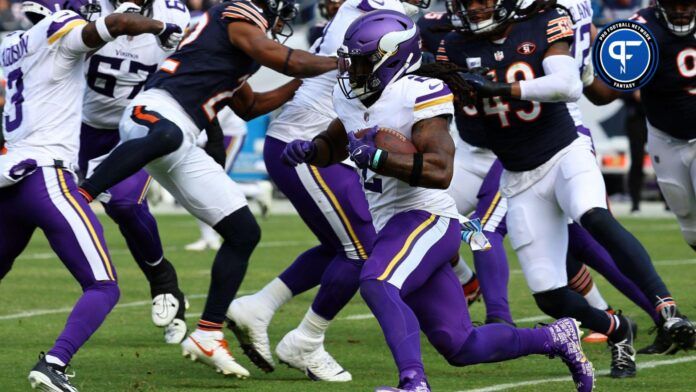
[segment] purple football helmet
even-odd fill
[[[351,23],[346,32],[342,47],[338,49],[339,65],[338,83],[344,95],[349,99],[358,98],[366,98],[377,92],[384,90],[387,86],[407,73],[417,70],[421,63],[421,56],[419,32],[417,27],[407,15],[391,10],[376,10],[363,15]]]
[[[90,22],[94,16],[98,16],[101,12],[101,6],[98,0],[31,0],[22,2],[22,10],[31,22],[35,24],[45,17],[50,15],[55,12],[62,10],[70,10],[74,11]]]

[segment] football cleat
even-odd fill
[[[275,366],[271,351],[270,343],[267,330],[273,314],[267,315],[257,304],[253,296],[245,296],[236,299],[231,303],[226,314],[228,320],[227,327],[232,331],[239,342],[244,354],[258,367],[263,371],[268,373],[273,371]]]
[[[190,251],[201,252],[207,250],[211,250],[216,251],[220,248],[221,244],[221,240],[219,238],[213,239],[209,239],[207,240],[202,238],[197,241],[186,245],[184,250]]]
[[[625,336],[620,341],[616,342],[612,341],[612,339],[608,339],[608,344],[610,348],[612,356],[610,368],[610,376],[613,378],[622,378],[635,377],[636,373],[636,365],[635,360],[636,352],[633,346],[634,337],[633,324],[627,317],[623,316],[625,320],[631,324],[631,328],[628,328]]]
[[[667,319],[664,323],[662,327],[668,334],[675,345],[680,349],[687,350],[693,348],[696,342],[696,326],[683,316],[676,316]]]
[[[650,334],[656,333],[653,343],[638,350],[637,353],[647,355],[675,355],[679,350],[679,346],[673,342],[671,337],[668,332],[661,327],[655,326],[647,332]]]
[[[474,272],[470,280],[463,284],[462,286],[468,305],[470,306],[480,298],[481,294],[479,285],[479,281],[476,274]]]
[[[164,327],[170,324],[174,319],[179,311],[180,303],[179,299],[177,299],[175,295],[171,293],[163,293],[155,296],[152,301],[152,305],[151,314],[153,323],[159,327]]]
[[[579,324],[575,319],[569,318],[562,318],[545,327],[550,333],[552,340],[550,358],[557,356],[563,360],[570,371],[578,392],[588,392],[593,390],[594,384],[594,370],[592,364],[587,358],[583,352],[580,339],[582,335]]]
[[[313,381],[341,382],[352,381],[352,375],[341,366],[323,347],[323,338],[319,340],[313,340],[307,337],[296,329],[286,334],[276,348],[276,353],[279,358],[280,362],[303,372]]]
[[[187,330],[187,326],[185,321],[176,317],[170,324],[165,327],[164,332],[164,337],[165,343],[170,344],[180,344],[186,336]]]
[[[242,379],[249,377],[250,373],[236,361],[229,350],[228,344],[221,332],[198,334],[194,331],[181,344],[183,356],[189,358],[193,361],[199,361],[213,368],[218,372],[226,376],[232,375]]]
[[[431,392],[430,388],[426,378],[424,375],[415,375],[412,377],[408,377],[400,381],[399,386],[395,388],[387,386],[383,386],[375,388],[374,392]]]
[[[37,389],[48,392],[78,392],[78,389],[71,384],[69,380],[74,374],[69,375],[65,373],[65,369],[53,364],[48,363],[45,358],[45,353],[40,353],[39,360],[30,372],[28,378],[32,389]]]

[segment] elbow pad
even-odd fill
[[[542,64],[545,72],[545,76],[530,80],[520,80],[521,100],[544,102],[573,102],[579,100],[582,94],[583,87],[575,61],[572,57],[564,55],[553,55],[544,59]]]

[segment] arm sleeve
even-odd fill
[[[575,61],[572,57],[565,55],[555,55],[544,58],[542,65],[546,76],[530,80],[524,80],[520,81],[521,99],[527,101],[550,102],[573,102],[579,100],[581,96],[583,87]]]

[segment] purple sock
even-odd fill
[[[394,358],[400,374],[400,379],[411,376],[413,371],[424,376],[424,370],[421,358],[419,326],[417,318],[413,312],[402,299],[397,288],[386,282],[370,279],[360,283],[361,294],[380,324],[386,340]]]
[[[286,285],[290,289],[294,296],[298,295],[319,285],[325,270],[331,262],[336,256],[336,252],[327,246],[320,245],[306,251],[296,258],[292,264],[281,273],[279,277]]]
[[[54,346],[47,354],[57,357],[63,362],[67,364],[78,350],[100,326],[106,317],[118,301],[120,294],[119,289],[115,281],[98,282],[86,289],[75,305],[67,320],[66,324],[63,331],[57,339]]]
[[[624,275],[618,268],[616,264],[607,251],[583,228],[578,223],[574,223],[568,226],[569,232],[569,252],[577,259],[597,271],[603,276],[624,295],[641,308],[658,324],[660,319],[653,305],[638,286]]]
[[[458,366],[463,366],[480,363],[498,362],[532,354],[548,354],[550,350],[550,335],[543,329],[519,329],[503,324],[489,324],[474,329],[458,352],[452,357],[448,359],[451,364]]]
[[[490,232],[486,231],[485,234],[492,246],[490,250],[483,252],[484,251],[473,252],[474,258],[474,263],[486,309],[486,319],[497,318],[502,319],[512,324],[513,322],[509,307],[508,298],[509,267],[503,243],[503,236],[497,232]]]
[[[363,261],[349,259],[342,254],[338,254],[325,270],[321,280],[321,284],[318,292],[313,302],[312,307],[315,313],[328,320],[332,320],[345,305],[350,301],[357,291],[359,287],[359,279]]]

